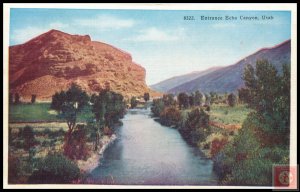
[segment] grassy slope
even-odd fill
[[[54,111],[50,109],[50,103],[37,103],[33,104],[28,104],[10,105],[9,112],[9,121],[12,122],[25,122],[44,121],[62,121],[62,119],[59,119]],[[78,121],[84,121],[88,119],[93,117],[93,116],[92,112],[88,109],[90,107],[86,107],[79,115],[78,117]]]
[[[239,124],[241,125],[246,118],[248,114],[251,110],[244,105],[238,105],[233,107],[229,107],[229,106],[225,104],[221,104],[215,105],[215,104],[211,106],[210,116],[210,120],[213,121],[224,124]]]

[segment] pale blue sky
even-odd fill
[[[291,17],[290,12],[286,11],[192,11],[172,10],[168,11],[150,10],[133,10],[57,9],[20,9],[15,8],[11,9],[10,22],[10,45],[23,43],[40,34],[46,32],[51,29],[57,29],[71,34],[90,35],[93,41],[101,41],[118,47],[132,54],[133,60],[143,66],[147,70],[146,79],[147,84],[150,85],[171,77],[195,71],[200,71],[213,66],[224,66],[233,64],[242,58],[250,54],[263,47],[273,46],[286,40],[291,38]],[[235,16],[239,19],[228,21],[205,21],[201,20],[201,16]],[[261,20],[253,21],[246,21],[240,20],[240,16],[257,16]],[[182,20],[185,15],[191,15],[195,17],[195,20],[191,21]],[[263,15],[273,16],[273,19],[267,21],[260,18]]]

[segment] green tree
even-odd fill
[[[188,116],[184,124],[179,130],[182,135],[189,143],[194,145],[198,143],[198,142],[202,142],[210,133],[209,122],[209,115],[205,112],[202,109],[197,108],[188,113]]]
[[[191,107],[195,105],[195,98],[193,93],[191,93],[191,95],[189,97],[189,106]]]
[[[32,127],[28,126],[25,126],[22,133],[24,140],[24,148],[25,150],[29,150],[30,148],[34,146],[35,142],[34,132]]]
[[[22,103],[21,102],[20,99],[20,97],[19,93],[15,93],[15,102],[13,103],[18,104]]]
[[[264,127],[265,131],[275,134],[281,134],[288,140],[287,138],[289,134],[290,115],[290,69],[288,65],[284,64],[281,77],[277,72],[276,68],[270,63],[266,60],[258,60],[256,64],[256,70],[250,64],[246,67],[243,78],[245,82],[246,87],[249,91],[249,97],[251,98],[248,102],[249,106],[257,111],[257,112],[269,126]]]
[[[171,107],[165,107],[163,111],[160,114],[160,121],[162,125],[170,126],[174,126],[177,127],[181,121],[181,114],[179,110],[174,106],[169,106]]]
[[[238,90],[238,97],[240,102],[245,103],[252,103],[251,101],[250,92],[249,94],[249,89],[245,88],[241,88],[239,89]]]
[[[13,94],[11,93],[9,93],[9,104],[13,104]]]
[[[107,90],[105,90],[100,92],[98,96],[96,95],[92,96],[91,98],[92,108],[92,112],[94,113],[96,121],[97,121],[100,128],[101,129],[105,126],[112,127],[114,123],[115,123],[124,116],[125,112],[125,108],[124,97],[120,94]]]
[[[162,99],[164,103],[165,106],[174,106],[175,104],[174,95],[172,94],[164,94]]]
[[[138,102],[136,98],[136,97],[133,96],[131,99],[130,104],[131,102],[131,108],[133,108],[137,107]]]
[[[153,114],[153,116],[158,117],[159,117],[161,113],[164,109],[165,107],[165,103],[164,105],[163,99],[159,98],[161,99],[154,99],[152,105],[151,110]]]
[[[150,98],[150,95],[147,91],[147,93],[144,93],[144,99],[146,103]]]
[[[199,93],[201,92],[197,90],[195,93],[194,99],[196,107],[197,106],[201,106],[203,102],[203,97],[202,93]]]
[[[186,109],[189,107],[189,97],[186,93],[182,92],[178,94],[177,98],[180,110],[181,108],[182,110],[182,107]]]
[[[231,107],[235,106],[237,102],[237,99],[235,94],[232,93],[228,95],[228,105]]]
[[[89,98],[85,91],[82,90],[78,85],[74,84],[71,85],[71,86],[66,92],[62,91],[59,93],[55,93],[52,97],[52,99],[51,108],[55,110],[59,113],[59,117],[65,119],[67,122],[68,127],[68,131],[65,136],[64,152],[67,156],[72,154],[68,154],[72,147],[71,144],[72,134],[76,125],[77,116],[79,112],[81,112],[83,108],[88,104]]]
[[[36,101],[36,95],[33,94],[31,97],[31,103],[35,103]]]
[[[215,104],[218,99],[218,94],[216,92],[212,91],[210,93],[210,101],[213,105],[214,102]]]
[[[288,164],[290,149],[289,143],[290,117],[290,69],[288,65],[283,65],[282,75],[278,74],[274,66],[266,60],[260,60],[256,62],[256,69],[249,65],[245,68],[244,77],[247,92],[249,99],[245,100],[254,111],[249,114],[243,124],[242,128],[232,142],[225,146],[224,150],[215,156],[214,162],[215,168],[219,173],[222,183],[229,185],[253,185],[270,186],[272,183],[272,166],[275,164]]]

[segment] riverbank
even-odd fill
[[[82,174],[86,174],[90,172],[97,167],[102,156],[105,151],[117,138],[118,137],[114,134],[110,135],[112,136],[105,136],[107,135],[101,137],[100,142],[102,147],[98,150],[92,153],[91,157],[89,157],[86,161],[84,160],[79,160],[78,159],[77,164]]]

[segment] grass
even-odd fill
[[[27,122],[34,121],[57,121],[59,120],[54,112],[55,111],[50,110],[50,103],[37,103],[33,104],[26,104],[10,105],[9,110],[9,121],[12,122],[24,122],[29,121]]]
[[[10,105],[9,110],[9,121],[12,122],[31,122],[46,121],[50,121],[55,122],[62,121],[64,120],[57,117],[57,113],[53,110],[50,109],[50,103],[36,103],[34,104],[26,104]],[[78,120],[76,121],[82,122],[87,120],[94,117],[90,109],[90,106],[86,106],[78,116]]]
[[[247,108],[246,105],[244,105],[240,104],[233,107],[231,107],[225,104],[215,104],[211,106],[210,116],[210,120],[213,121],[215,121],[224,124],[239,124],[241,125],[246,118],[249,112],[251,112],[251,109]]]

